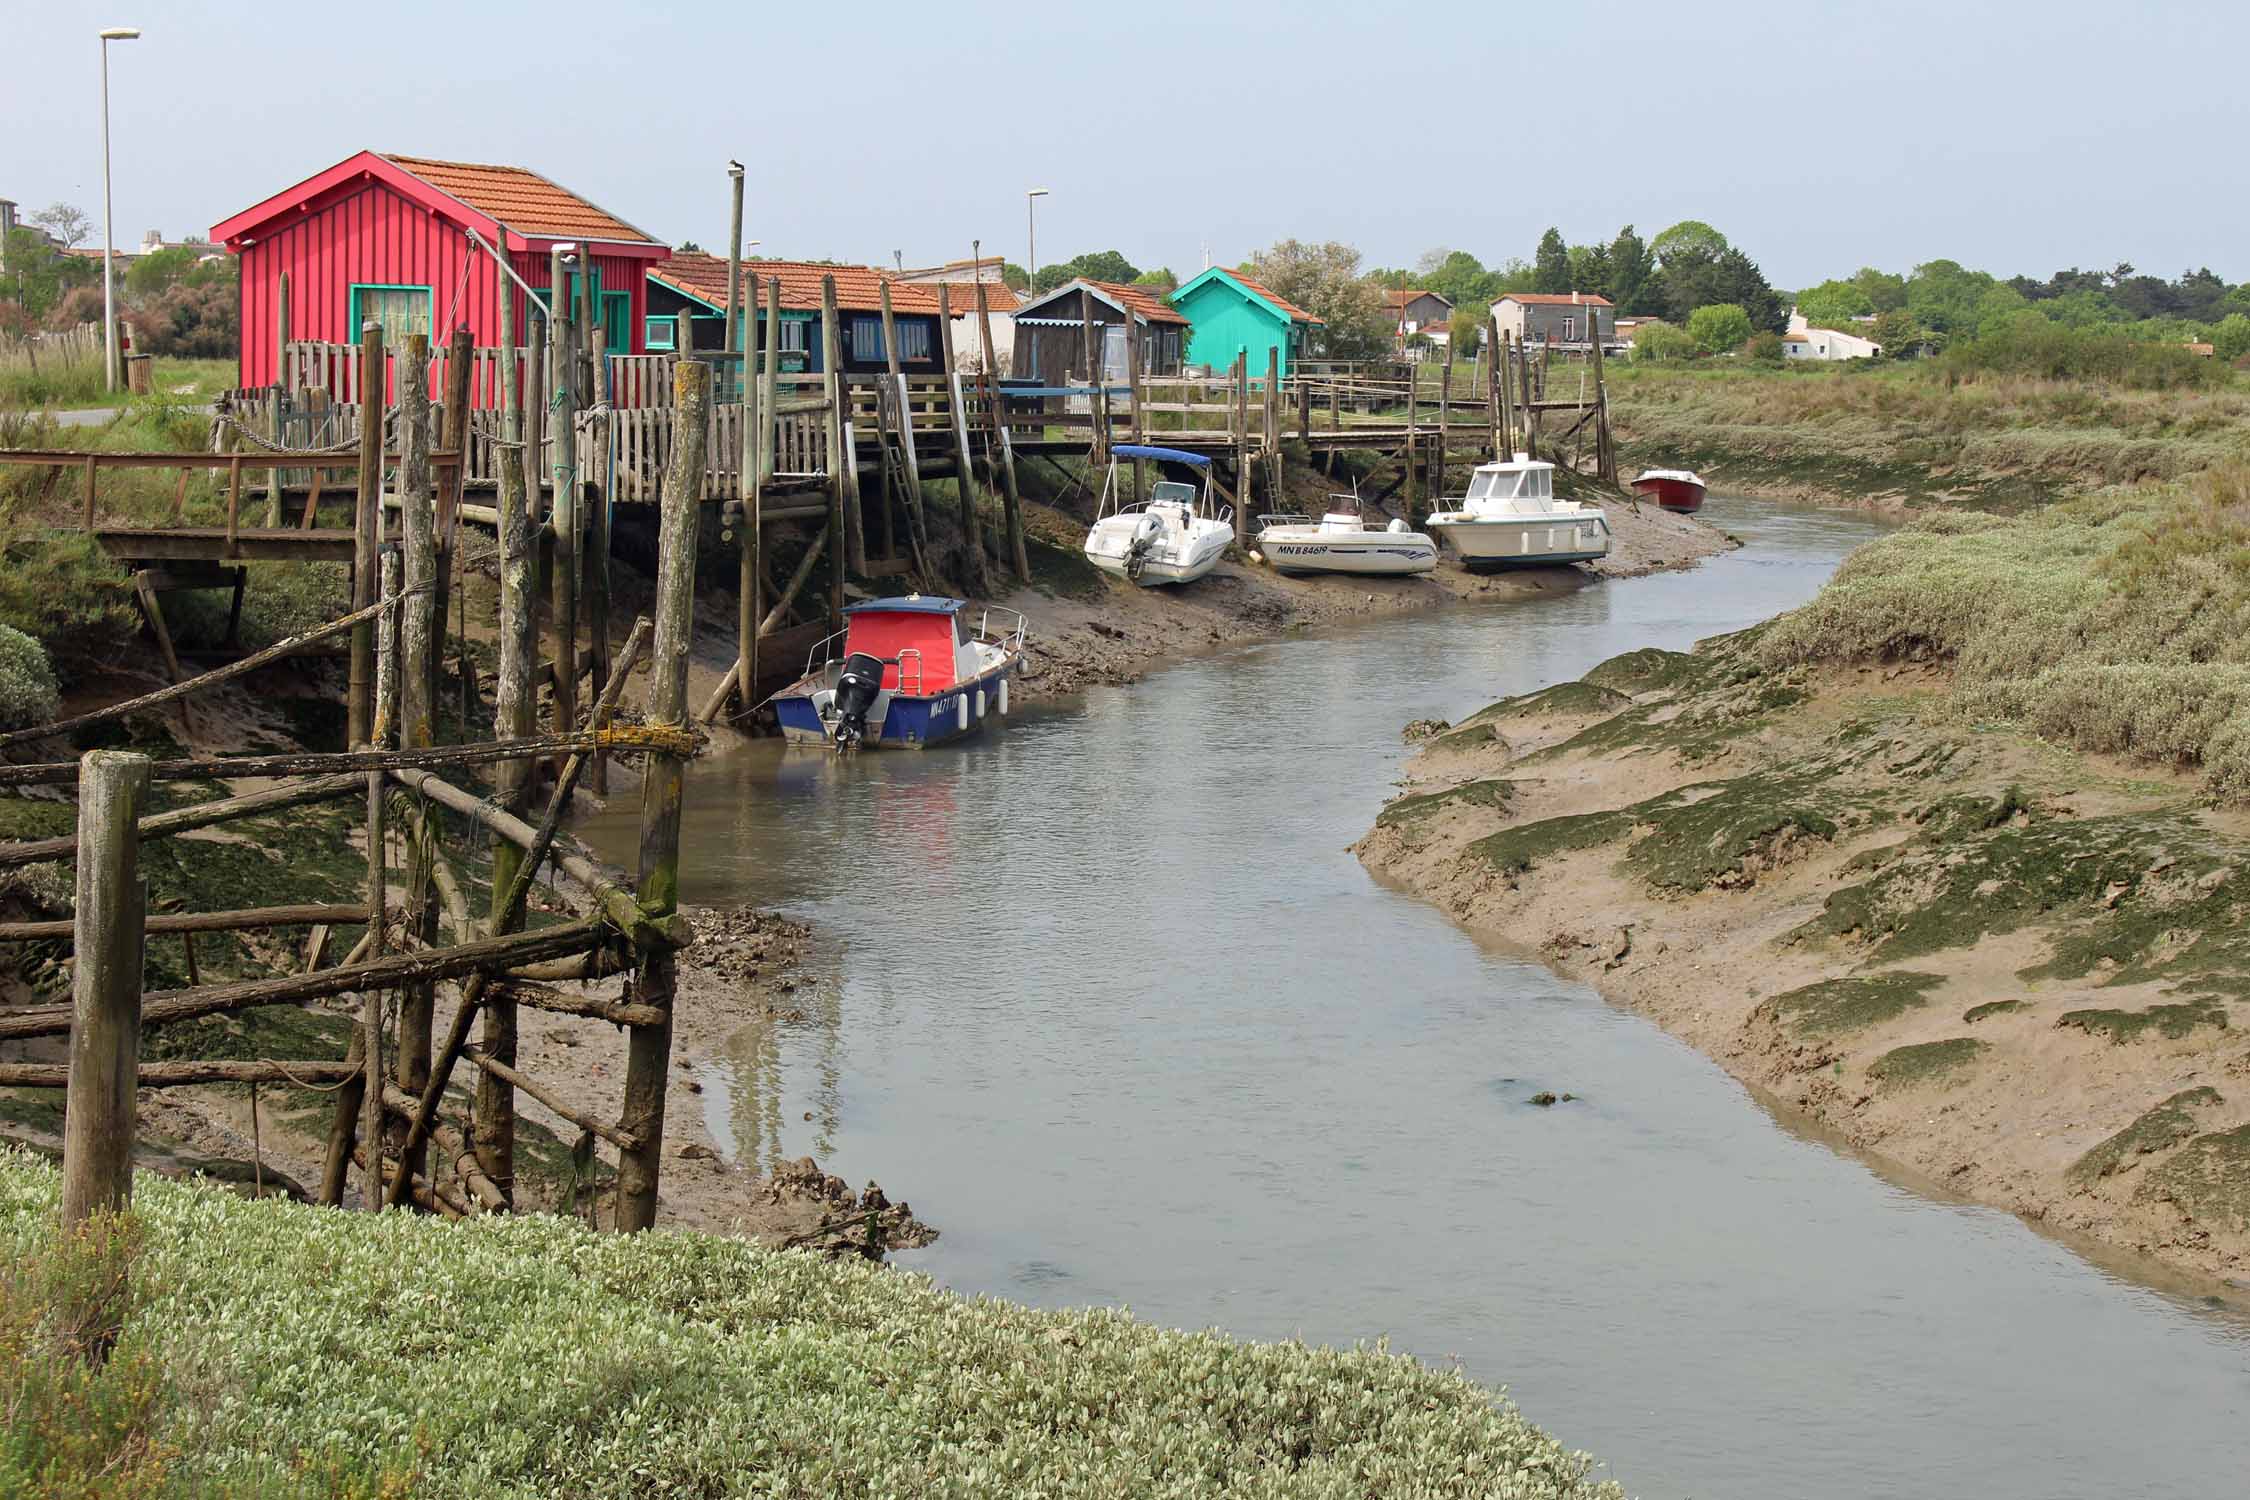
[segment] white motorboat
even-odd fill
[[[1466,495],[1456,508],[1432,514],[1426,523],[1430,531],[1452,546],[1470,570],[1571,564],[1599,559],[1610,551],[1611,529],[1600,506],[1556,498],[1553,494],[1554,465],[1517,453],[1512,461],[1483,464],[1475,469]]]
[[[1327,511],[1316,521],[1301,515],[1261,515],[1257,545],[1265,560],[1279,572],[1287,574],[1322,572],[1362,575],[1399,575],[1424,573],[1435,568],[1438,547],[1430,537],[1414,531],[1406,520],[1393,517],[1384,528],[1368,528],[1358,495],[1336,495],[1330,496]]]
[[[1084,543],[1084,554],[1097,568],[1123,576],[1144,587],[1192,582],[1212,571],[1233,539],[1233,509],[1213,502],[1210,485],[1211,460],[1207,456],[1173,449],[1140,445],[1114,447],[1095,521]],[[1157,480],[1147,501],[1125,504],[1119,482],[1119,462],[1137,459],[1185,465],[1201,474],[1201,486],[1176,480]]]

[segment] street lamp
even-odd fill
[[[1039,197],[1049,195],[1049,190],[1042,188],[1027,190],[1027,262],[1026,269],[1027,277],[1035,279],[1037,270],[1035,230],[1035,200]]]
[[[114,302],[113,243],[108,92],[108,46],[111,42],[137,39],[142,34],[138,28],[111,27],[100,30],[102,65],[102,124],[104,191],[104,250],[103,263],[104,307],[105,389],[114,392],[118,384],[118,356]]]

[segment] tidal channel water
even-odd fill
[[[704,764],[689,784],[685,898],[772,905],[818,924],[821,957],[795,1020],[750,1026],[703,1082],[718,1137],[755,1165],[809,1153],[856,1185],[873,1176],[943,1231],[937,1246],[899,1259],[952,1288],[1044,1305],[1120,1304],[1161,1325],[1341,1344],[1375,1339],[1507,1389],[1527,1415],[1644,1497],[2112,1497],[2250,1490],[2250,1317],[2115,1272],[2004,1213],[1930,1196],[1806,1135],[1693,1050],[1579,985],[1479,941],[1421,902],[1377,884],[1347,851],[1394,788],[1409,719],[1454,718],[1644,644],[1678,648],[1803,602],[1879,523],[1858,516],[1718,498],[1705,513],[1748,545],[1690,572],[1583,586],[1225,651],[1012,723],[966,748],[838,759],[768,747]],[[629,861],[633,810],[620,808],[593,839]],[[1552,1109],[1526,1102],[1542,1088],[1582,1097]]]

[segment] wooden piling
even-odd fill
[[[1505,349],[1498,327],[1497,314],[1488,309],[1486,328],[1486,344],[1484,354],[1486,411],[1490,451],[1494,462],[1504,461],[1506,457],[1505,399],[1506,385],[1500,377],[1505,368],[1504,357]]]
[[[591,658],[587,687],[589,697],[599,700],[610,679],[612,652],[610,558],[609,459],[613,418],[606,411],[595,419],[589,450],[594,459],[591,472],[580,471],[578,490],[583,507],[580,522],[586,545],[581,565],[581,592]],[[604,375],[606,368],[605,335],[597,323],[588,326],[592,383],[588,393],[596,408],[605,408]],[[598,751],[588,770],[588,785],[597,796],[608,795],[608,754]]]
[[[771,483],[775,475],[778,434],[776,406],[779,363],[779,325],[781,321],[781,291],[779,277],[769,277],[767,285],[767,313],[763,337],[765,356],[759,379],[760,444],[761,452],[759,475],[761,486]]]
[[[1538,459],[1538,414],[1534,407],[1532,362],[1528,348],[1519,338],[1517,345],[1519,369],[1521,430],[1522,450],[1531,459]]]
[[[686,724],[689,652],[692,644],[696,535],[710,398],[707,367],[685,360],[676,367],[674,404],[682,458],[669,473],[661,516],[656,591],[656,625],[646,717],[651,725],[679,728]],[[677,958],[668,947],[655,943],[638,949],[632,1001],[664,1012],[663,1023],[631,1031],[620,1126],[638,1139],[638,1149],[620,1152],[614,1225],[624,1233],[646,1229],[654,1223],[660,1170]],[[684,762],[673,755],[651,754],[644,775],[638,896],[644,910],[659,920],[677,912]],[[824,304],[834,309],[833,280],[825,279]]]
[[[745,171],[739,163],[731,163],[728,174],[731,182],[731,211],[724,335],[722,348],[732,351],[738,348],[739,327],[741,322],[741,264],[744,215]],[[690,348],[690,340],[677,339],[677,346],[684,354]],[[685,329],[687,321],[683,314],[680,326]],[[747,379],[748,363],[745,359],[744,374]]]
[[[61,1223],[66,1231],[93,1215],[121,1209],[130,1202],[143,982],[145,891],[139,869],[138,823],[149,780],[149,759],[139,754],[95,750],[81,757],[75,894],[73,1004],[65,1114]]]
[[[985,594],[991,590],[985,563],[982,530],[976,505],[973,457],[966,426],[966,400],[952,341],[950,295],[948,284],[938,283],[940,340],[956,454],[956,470],[959,493],[959,524],[963,540],[963,583],[972,593]]]
[[[1439,414],[1439,436],[1435,459],[1435,467],[1429,494],[1434,509],[1439,498],[1447,493],[1447,452],[1450,436],[1450,418],[1452,398],[1452,385],[1456,355],[1454,342],[1449,336],[1441,378]]]
[[[1248,358],[1246,350],[1237,352],[1233,369],[1233,406],[1236,490],[1235,532],[1237,544],[1247,549],[1253,534],[1253,521],[1251,516],[1254,475],[1250,461],[1248,403]]]
[[[578,689],[577,653],[579,505],[576,429],[578,406],[575,340],[562,253],[552,254],[554,296],[558,311],[550,320],[551,380],[550,415],[553,437],[548,478],[553,487],[550,627],[553,639],[555,728],[566,733],[577,723]],[[582,283],[592,275],[591,254],[583,254]]]
[[[522,438],[500,446],[499,483],[500,614],[494,740],[527,738],[536,732],[537,645],[535,551],[527,481],[531,452],[506,303],[502,300],[503,431],[506,438]],[[514,1094],[506,1082],[488,1073],[480,1075],[471,1134],[481,1170],[498,1183],[513,1185]],[[516,1046],[516,1018],[512,1002],[497,998],[482,1008],[482,1042],[486,1053],[512,1064]],[[512,813],[523,810],[529,787],[529,767],[523,762],[503,762],[494,773],[495,798]],[[522,864],[522,850],[504,840],[493,841],[492,886],[495,907],[500,907]],[[493,936],[515,929],[504,911],[493,911]]]
[[[387,387],[383,328],[370,320],[361,330],[359,379],[362,398],[362,421],[359,447],[352,600],[355,611],[374,603],[377,580],[376,553],[380,543],[382,468]],[[352,632],[347,705],[347,740],[353,744],[365,742],[373,720],[374,622],[370,619]]]
[[[401,457],[397,485],[402,523],[405,595],[398,631],[399,716],[397,742],[400,749],[428,749],[436,744],[436,638],[440,624],[437,589],[440,579],[431,477],[431,443],[427,336],[416,332],[406,338],[399,369],[399,442]],[[434,1014],[434,987],[414,984],[401,993],[394,1077],[400,1087],[417,1094],[427,1081]],[[432,898],[432,849],[426,836],[413,835],[407,866],[404,906],[405,931],[423,946],[436,946],[437,910]],[[423,1163],[413,1162],[407,1170],[423,1173]]]
[[[843,344],[834,275],[824,275],[821,282],[824,391],[831,411],[829,446],[832,513],[839,517],[844,547],[838,555],[833,610],[840,617],[843,578],[846,571],[866,576],[866,557],[863,520],[849,481],[852,454],[847,391],[843,369]]]
[[[1011,560],[1019,582],[1030,583],[1021,500],[1005,420],[986,284],[980,279],[974,283],[985,387],[989,403],[990,451],[988,458],[990,471],[999,478],[1003,492],[1004,520]],[[1106,396],[1103,408],[1106,418]]]

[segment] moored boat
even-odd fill
[[[1017,611],[984,605],[972,630],[965,600],[911,594],[847,606],[845,630],[817,644],[809,654],[805,676],[773,699],[784,738],[794,742],[831,744],[839,748],[924,748],[977,731],[988,719],[1009,713],[1011,681],[1020,665],[1027,622]]]
[[[1437,548],[1432,538],[1414,531],[1404,519],[1392,518],[1384,528],[1369,529],[1357,495],[1332,495],[1325,513],[1317,520],[1301,515],[1263,515],[1257,539],[1258,550],[1276,571],[1287,574],[1322,572],[1372,576],[1390,576],[1428,572],[1436,566]]]
[[[1695,472],[1679,469],[1652,469],[1644,471],[1630,483],[1635,492],[1653,499],[1664,509],[1684,513],[1693,513],[1699,510],[1704,502],[1706,490],[1705,482]]]
[[[1084,544],[1084,554],[1099,569],[1121,575],[1144,587],[1192,582],[1211,572],[1233,539],[1233,509],[1212,502],[1209,456],[1143,444],[1114,446],[1096,517]],[[1201,475],[1201,486],[1176,480],[1156,480],[1146,502],[1124,503],[1119,481],[1119,462],[1137,459],[1188,466]]]
[[[1429,531],[1454,548],[1470,571],[1511,567],[1564,565],[1600,559],[1610,550],[1611,532],[1605,512],[1597,505],[1556,498],[1553,494],[1554,465],[1518,452],[1511,461],[1479,465],[1472,474],[1468,492],[1455,508],[1433,513],[1425,523]]]

